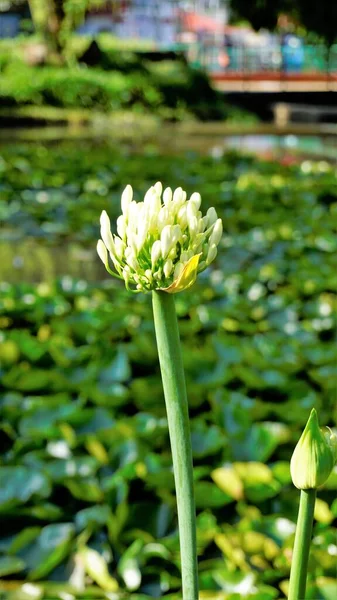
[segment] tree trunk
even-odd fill
[[[62,27],[64,23],[65,15],[64,4],[64,0],[49,0],[47,4],[48,6],[47,10],[46,29],[47,42],[52,52],[54,52],[61,60],[64,47],[64,41],[62,38]]]
[[[64,21],[66,16],[65,11],[65,4],[66,0],[28,0],[31,14],[34,25],[36,31],[41,34],[51,56],[59,62],[63,62],[64,39],[62,39]]]

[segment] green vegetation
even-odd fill
[[[290,479],[289,460],[312,407],[319,411],[321,424],[336,424],[334,316],[336,312],[336,237],[333,232],[337,212],[336,173],[327,163],[309,163],[288,167],[230,153],[219,159],[193,154],[167,157],[146,145],[141,156],[124,147],[97,142],[9,145],[0,149],[1,214],[6,244],[0,267],[7,275],[0,288],[1,428],[1,489],[0,598],[22,600],[27,589],[40,599],[64,598],[65,592],[79,598],[110,598],[116,588],[138,600],[161,597],[176,598],[179,585],[178,544],[173,477],[164,402],[155,343],[150,295],[130,295],[119,282],[104,280],[105,272],[97,257],[94,273],[87,262],[96,245],[100,212],[105,207],[112,219],[119,214],[120,192],[130,181],[140,196],[155,180],[202,194],[204,211],[213,204],[224,221],[225,234],[215,267],[203,275],[188,293],[179,294],[177,301],[190,406],[194,462],[201,600],[238,600],[246,595],[256,600],[282,598],[286,592],[299,496]],[[307,590],[308,600],[333,600],[336,596],[335,568],[337,501],[337,470],[318,494]],[[72,263],[62,262],[59,280],[47,275],[62,248],[72,248],[74,243],[81,248],[81,280],[67,275],[74,272]],[[33,241],[48,260],[47,265],[28,249]],[[23,254],[18,246],[24,237],[26,248]],[[26,580],[33,588],[21,588]]]
[[[184,62],[165,61],[159,65],[130,56],[125,59],[119,54],[116,58],[114,69],[107,70],[77,66],[67,68],[63,67],[31,67],[13,62],[4,67],[1,76],[0,107],[29,105],[50,106],[66,108],[91,108],[97,111],[110,112],[127,109],[139,112],[148,112],[167,119],[180,119],[184,117],[193,116],[203,119],[221,119],[227,116],[228,110],[221,96],[212,90],[206,76],[200,72],[191,69]]]
[[[87,38],[73,37],[68,47],[68,65],[48,64],[28,64],[30,54],[34,56],[34,48],[39,43],[36,39],[32,41],[27,38],[0,42],[0,67],[1,75],[0,98],[0,112],[12,107],[15,116],[15,110],[23,107],[34,115],[37,106],[42,109],[53,107],[68,109],[87,109],[111,114],[123,110],[131,111],[137,114],[146,114],[166,120],[198,119],[203,120],[224,120],[233,117],[243,122],[256,122],[257,118],[250,112],[229,106],[221,93],[213,89],[206,74],[189,66],[181,55],[175,60],[169,59],[155,62],[150,59],[146,45],[139,47],[126,44],[106,35],[101,35],[93,52],[95,65],[89,67],[81,61],[90,43]]]

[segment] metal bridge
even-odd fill
[[[328,92],[337,91],[337,44],[330,47],[323,45],[305,45],[293,48],[285,47],[279,44],[271,47],[228,47],[211,44],[199,44],[190,45],[186,50],[188,60],[193,66],[205,69],[211,78],[216,89],[226,92]]]

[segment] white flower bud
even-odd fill
[[[154,186],[152,186],[146,193],[144,197],[144,203],[147,207],[149,204],[151,199],[156,193]],[[143,203],[138,203],[138,205],[141,204]]]
[[[171,243],[171,247],[181,240],[182,234],[180,225],[177,224],[172,227]]]
[[[173,194],[173,202],[179,204],[181,204],[183,201],[184,200],[183,191],[181,187],[177,187],[179,188],[176,188]]]
[[[129,266],[135,271],[136,271],[139,269],[139,265],[138,261],[134,255],[131,255],[127,260]],[[136,280],[136,277],[135,278]]]
[[[128,218],[125,218],[125,221],[132,230],[135,230],[137,224],[138,218],[138,213],[139,209],[143,206],[143,202],[138,203],[134,201],[132,201],[129,206],[128,213]]]
[[[173,267],[173,263],[171,259],[169,259],[165,262],[163,270],[165,277],[168,278],[172,271]]]
[[[210,207],[207,212],[208,222],[208,226],[209,226],[213,225],[216,221],[218,217],[217,216],[216,210],[212,207]]]
[[[117,218],[117,223],[116,221],[117,226],[117,230],[119,237],[123,240],[125,240],[126,232],[126,224],[124,215],[122,215]]]
[[[216,223],[215,224],[210,238],[209,243],[210,246],[214,245],[218,245],[222,236],[223,230],[222,222],[221,219],[217,219]]]
[[[131,186],[132,185],[127,185],[122,194],[121,198],[121,202],[122,214],[127,215],[130,204],[132,200],[133,194],[133,190]]]
[[[154,186],[154,188],[159,197],[161,196],[162,192],[162,183],[158,181]]]
[[[119,237],[115,236],[114,240],[115,250],[115,254],[117,258],[117,259],[121,261],[123,258],[125,248],[125,244]]]
[[[177,219],[179,223],[182,230],[184,230],[187,226],[187,205],[186,203],[182,205],[178,212]]]
[[[207,215],[203,217],[202,217],[201,221],[202,225],[200,225],[202,231],[204,231],[208,228],[208,224],[209,220]]]
[[[172,198],[172,189],[169,187],[165,189],[163,195],[163,201],[165,206],[166,206],[171,202]]]
[[[188,219],[188,224],[191,238],[193,238],[196,234],[198,230],[198,221],[196,217],[194,216]]]
[[[97,243],[97,252],[101,260],[105,266],[108,265],[108,255],[106,247],[101,239]]]
[[[128,245],[125,251],[126,256],[128,252],[129,252],[135,256],[136,256],[138,252],[137,243],[137,236],[135,232],[131,231],[127,231],[127,241]]]
[[[187,218],[188,224],[194,218],[196,218],[197,210],[197,209],[194,203],[189,201],[186,204]]]
[[[207,265],[209,265],[215,258],[217,254],[217,248],[215,244],[213,244],[213,245],[209,247],[207,256],[206,261]]]
[[[154,274],[154,278],[159,282],[162,278],[162,276],[163,272],[161,268],[157,270]]]
[[[138,252],[140,251],[144,244],[148,233],[148,219],[144,218],[144,220],[140,223],[136,237],[136,247]]]
[[[158,260],[161,256],[161,242],[160,240],[156,240],[153,244],[151,250],[151,258],[152,268],[156,264]]]
[[[101,215],[100,221],[101,227],[101,236],[104,243],[109,252],[114,252],[114,245],[110,227],[110,220],[106,212],[107,211],[103,211]]]
[[[155,193],[151,197],[148,208],[149,222],[150,222],[152,226],[157,223],[158,216],[161,209],[161,200],[159,195]]]
[[[162,206],[158,214],[157,220],[158,232],[161,233],[162,229],[167,225],[168,225],[172,224],[173,220],[169,212],[169,210],[167,206]]]
[[[198,221],[198,233],[203,233],[205,230],[205,223],[204,218],[200,218]]]
[[[195,205],[196,211],[198,211],[200,207],[201,203],[201,197],[199,193],[198,192],[194,192],[191,196],[189,202]]]
[[[166,225],[163,229],[161,233],[160,239],[161,243],[162,257],[165,259],[167,255],[171,248],[172,232],[172,226],[170,225]]]

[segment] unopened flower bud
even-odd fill
[[[222,236],[223,230],[222,223],[221,219],[217,219],[216,223],[215,223],[209,242],[210,246],[214,245],[218,245]]]
[[[103,211],[101,215],[100,221],[101,227],[101,236],[104,243],[109,252],[113,252],[114,248],[114,245],[112,236],[110,228],[110,221],[106,211]]]
[[[214,207],[210,207],[207,212],[206,214],[208,218],[208,226],[213,225],[216,221],[218,217],[217,216],[216,209],[215,211]]]
[[[125,219],[124,215],[122,215],[118,217],[117,222],[117,232],[119,236],[122,240],[124,240],[126,233],[126,226]]]
[[[108,254],[107,249],[105,245],[102,240],[99,240],[97,243],[97,252],[99,256],[105,267],[108,265]]]
[[[173,267],[173,263],[171,259],[169,259],[165,262],[163,270],[165,277],[169,277],[170,273],[171,274]]]
[[[158,196],[160,197],[162,193],[162,184],[161,182],[157,182],[154,186],[154,188]]]
[[[201,203],[201,197],[199,193],[198,192],[194,192],[191,196],[189,202],[193,204],[194,204],[196,211],[198,211],[200,207]]]
[[[161,244],[160,240],[156,240],[153,245],[151,249],[151,258],[152,266],[154,266],[157,262],[161,255]]]
[[[179,204],[181,204],[183,201],[183,191],[181,187],[177,187],[173,194],[173,202]]]
[[[125,249],[125,244],[120,238],[116,237],[114,241],[115,249],[115,253],[118,260],[121,260],[123,256]]]
[[[172,232],[172,226],[170,225],[166,225],[163,229],[160,237],[162,253],[162,257],[165,259],[170,250],[171,246]]]
[[[209,248],[208,253],[206,259],[206,263],[209,264],[214,260],[217,254],[217,248],[215,244],[214,244]]]
[[[320,430],[316,409],[312,409],[310,416],[301,437],[296,446],[292,456],[290,466],[292,481],[297,488],[302,490],[311,489],[315,489],[323,485],[330,475],[334,466],[336,458],[335,453],[335,442],[330,438],[335,436],[330,436],[328,440],[325,434]]]
[[[165,189],[163,193],[163,201],[165,206],[169,204],[170,203],[172,199],[172,195],[173,193],[171,188],[169,187]]]
[[[127,216],[128,209],[132,200],[133,195],[133,191],[131,185],[127,185],[122,194],[121,199],[121,203],[122,213]]]

